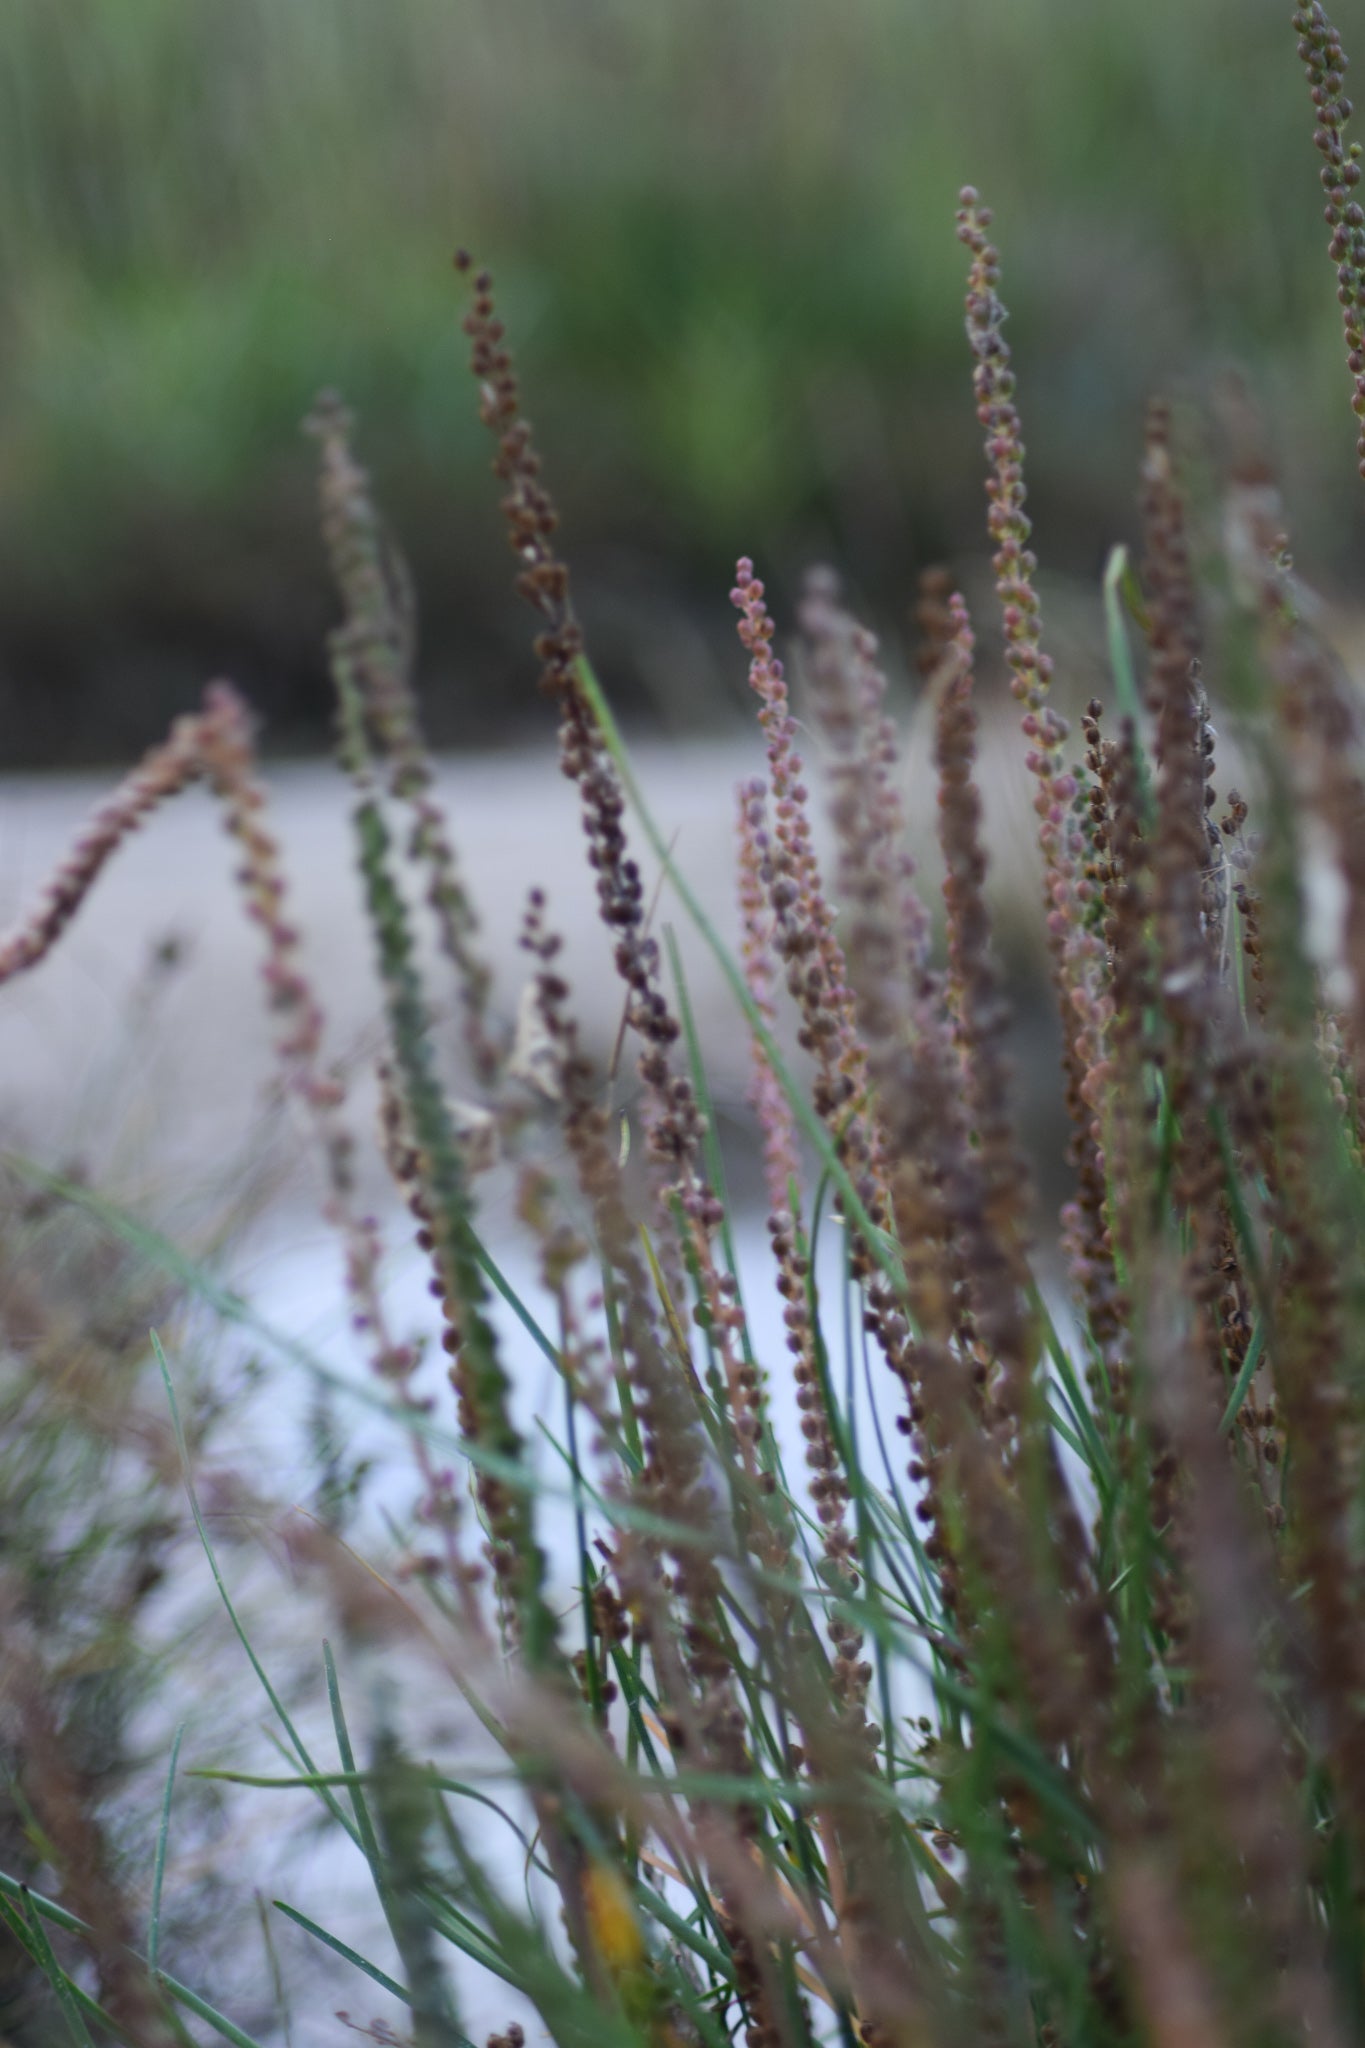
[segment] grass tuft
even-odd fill
[[[318,1524],[293,1547],[318,1573],[364,1687],[364,1729],[353,1736],[330,1644],[323,1689],[340,1769],[318,1767],[300,1703],[272,1676],[204,1511],[198,1452],[155,1329],[172,1445],[217,1595],[270,1709],[289,1775],[201,1766],[183,1778],[270,1791],[285,1830],[293,1789],[373,1882],[373,1939],[350,1939],[291,1901],[282,1918],[397,2003],[370,2038],[463,2048],[471,1987],[497,1984],[519,2013],[489,2048],[520,2048],[529,2017],[563,2048],[914,2048],[1339,2043],[1362,2038],[1365,1995],[1365,758],[1360,712],[1290,565],[1284,507],[1246,394],[1225,395],[1222,473],[1195,491],[1169,407],[1150,407],[1140,473],[1141,556],[1111,552],[1102,590],[1116,704],[1087,707],[1080,760],[1054,690],[1026,497],[1023,419],[989,208],[967,187],[957,215],[998,604],[1036,818],[1067,1103],[1071,1194],[1053,1230],[1018,1135],[1003,975],[986,899],[972,620],[950,577],[927,581],[920,607],[938,779],[944,942],[906,850],[898,738],[875,642],[824,569],[809,577],[792,664],[751,559],[732,589],[762,737],[737,803],[738,956],[706,916],[646,805],[592,665],[492,279],[462,255],[471,357],[522,595],[620,982],[625,1028],[607,1075],[584,1054],[547,897],[533,894],[521,930],[531,978],[517,1017],[503,1015],[478,945],[477,860],[459,867],[411,692],[412,599],[335,400],[318,409],[324,524],[344,615],[329,647],[385,1036],[378,1064],[391,1214],[361,1213],[359,1152],[294,924],[243,701],[219,683],[100,811],[35,911],[0,948],[0,982],[39,966],[133,826],[192,780],[206,779],[236,843],[285,1085],[312,1131],[371,1411],[401,1425],[418,1494],[411,1525],[359,1555]],[[0,1878],[3,1929],[74,2042],[182,2043],[186,2010],[232,2041],[250,2037],[165,1971],[169,1825],[184,1727],[169,1747],[146,1930],[72,1755],[76,1722],[43,1655],[30,1594],[0,1604],[13,1803],[29,1864],[53,1871],[60,1904]],[[656,933],[636,836],[723,969],[753,1061],[751,1104],[767,1207],[767,1280],[748,1271],[675,933]],[[1318,4],[1294,14],[1315,111],[1355,412],[1361,414],[1365,245],[1339,38]],[[31,1184],[241,1323],[244,1306],[117,1205],[16,1162]],[[445,1382],[434,1395],[385,1293],[385,1233],[396,1225],[428,1264]],[[544,1300],[523,1299],[485,1239],[480,1180],[495,1160],[514,1181]],[[482,1760],[418,1752],[419,1697],[434,1685],[469,1705]],[[496,1294],[559,1380],[562,1399],[526,1427]],[[834,862],[821,869],[794,689],[830,765]],[[448,1089],[437,975],[453,977],[472,1101]],[[1331,950],[1308,950],[1305,903],[1327,870],[1340,909]],[[287,2029],[290,1955],[270,1943],[269,1999]],[[287,1343],[278,1352],[342,1392],[346,1376]],[[1220,789],[1229,726],[1238,726],[1241,790]]]

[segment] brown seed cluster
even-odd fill
[[[1338,301],[1341,307],[1348,365],[1355,388],[1351,407],[1362,429],[1356,445],[1362,474],[1365,478],[1365,212],[1356,195],[1361,180],[1361,144],[1346,142],[1344,132],[1354,109],[1343,87],[1347,63],[1339,33],[1318,0],[1295,9],[1292,19],[1299,36],[1298,53],[1305,67],[1316,118],[1314,142],[1324,160],[1321,179],[1325,197],[1324,218],[1329,230],[1328,254],[1336,268]]]
[[[806,786],[783,665],[772,649],[774,629],[762,584],[748,558],[742,558],[730,599],[740,613],[739,636],[750,656],[750,680],[767,749],[773,820],[764,879],[773,916],[773,946],[783,963],[786,983],[799,1017],[798,1042],[815,1062],[814,1107],[831,1134],[863,1208],[876,1226],[887,1228],[893,1219],[878,1126],[871,1111],[868,1049],[858,1024],[857,1002],[813,847]],[[854,1265],[867,1291],[868,1321],[893,1369],[905,1375],[907,1327],[902,1306],[868,1245],[854,1232]]]
[[[822,1384],[810,1298],[810,1265],[800,1213],[800,1170],[793,1114],[760,1041],[753,1041],[751,1099],[762,1132],[768,1199],[767,1227],[773,1252],[808,1467],[825,1554],[840,1578],[856,1585],[857,1545],[847,1523],[848,1486]],[[760,1014],[770,1029],[777,1023],[774,918],[768,891],[772,862],[763,783],[751,780],[739,790],[738,866],[744,972]],[[860,1632],[836,1614],[828,1627],[836,1649],[836,1683],[855,1692],[859,1689]]]
[[[423,734],[412,677],[415,642],[415,607],[402,558],[386,538],[373,502],[370,480],[353,455],[351,416],[333,393],[319,398],[308,424],[321,449],[320,501],[322,529],[337,587],[345,607],[344,621],[328,636],[331,662],[345,671],[361,704],[371,746],[386,766],[390,793],[410,810],[413,823],[405,851],[427,878],[427,896],[443,951],[454,970],[459,990],[466,1042],[477,1079],[489,1085],[500,1071],[503,1047],[488,1018],[492,976],[479,948],[479,924],[460,874],[447,819],[437,795],[432,759]]]
[[[196,780],[202,772],[200,748],[203,719],[188,716],[178,719],[167,740],[151,750],[140,765],[91,816],[69,854],[48,883],[35,910],[0,943],[0,985],[40,963],[75,916],[103,868],[121,844],[163,802]]]

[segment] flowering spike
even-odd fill
[[[1329,230],[1328,255],[1335,267],[1348,365],[1353,385],[1352,410],[1361,429],[1356,448],[1361,476],[1365,478],[1365,213],[1356,194],[1361,179],[1360,144],[1345,142],[1345,131],[1354,108],[1343,90],[1347,61],[1338,32],[1319,0],[1295,9],[1292,19],[1299,36],[1298,53],[1305,68],[1316,119],[1314,141],[1323,159],[1321,181],[1325,196],[1324,219]]]

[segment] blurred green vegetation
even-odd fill
[[[436,732],[486,737],[533,706],[505,575],[449,255],[465,242],[495,269],[602,660],[676,722],[704,714],[725,689],[728,567],[747,550],[782,584],[813,554],[831,554],[883,617],[901,617],[917,564],[982,549],[982,499],[952,214],[958,185],[971,178],[997,206],[1044,561],[1086,577],[1129,524],[1142,405],[1153,387],[1193,394],[1229,358],[1248,366],[1275,421],[1304,559],[1328,582],[1364,538],[1310,132],[1287,1],[830,0],[7,0],[0,12],[0,690],[8,762],[97,756],[147,739],[208,668],[233,667],[285,743],[321,734],[325,694],[315,649],[326,606],[301,418],[319,385],[338,384],[361,413],[364,444],[420,581],[427,662],[442,677]],[[1365,22],[1345,15],[1346,46],[1365,49]]]

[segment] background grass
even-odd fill
[[[739,690],[721,592],[737,553],[760,555],[780,583],[816,552],[855,564],[864,594],[894,624],[923,560],[979,552],[981,524],[951,201],[971,177],[1001,212],[1044,558],[1091,579],[1105,540],[1128,529],[1140,404],[1154,384],[1195,388],[1229,357],[1249,364],[1275,418],[1306,557],[1329,582],[1363,539],[1350,456],[1291,34],[1282,0],[1164,0],[1080,10],[1065,0],[658,0],[454,0],[9,0],[0,32],[0,685],[11,763],[121,757],[185,703],[206,666],[231,668],[268,712],[274,741],[318,741],[327,699],[317,648],[325,606],[308,459],[295,428],[319,384],[340,383],[362,414],[384,494],[421,586],[439,739],[506,733],[532,694],[507,687],[519,626],[505,584],[467,392],[449,254],[465,241],[496,268],[568,525],[593,639],[615,691],[685,724]]]

